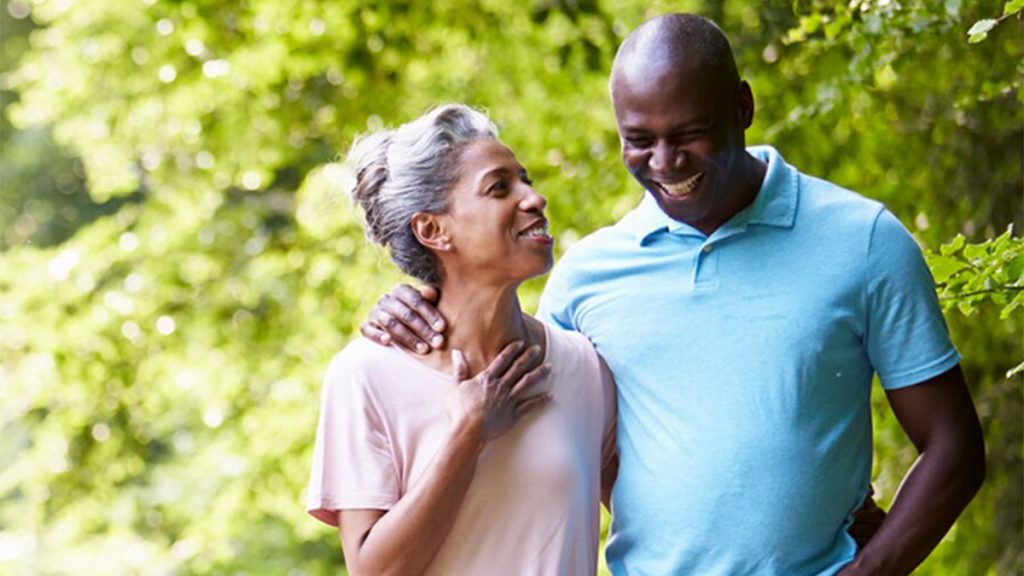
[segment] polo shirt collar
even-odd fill
[[[761,188],[753,203],[734,216],[725,226],[741,226],[755,224],[786,228],[792,227],[795,221],[799,194],[799,172],[788,164],[774,148],[769,146],[755,146],[747,149],[750,154],[767,164],[768,168]],[[704,236],[701,232],[690,226],[672,219],[662,212],[651,195],[645,192],[644,197],[640,204],[624,218],[621,224],[635,236],[637,242],[641,244],[653,234],[666,230],[673,233]]]

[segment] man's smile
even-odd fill
[[[703,171],[698,173],[681,182],[672,184],[657,182],[658,186],[669,196],[675,198],[683,198],[693,193],[698,187],[703,177]]]

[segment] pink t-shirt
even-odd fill
[[[595,575],[599,534],[599,482],[601,466],[611,451],[615,416],[614,391],[611,379],[588,340],[579,334],[548,327],[546,360],[553,371],[538,385],[538,390],[552,390],[551,403],[518,421],[512,429],[485,447],[452,530],[426,573],[441,575]],[[450,429],[445,400],[454,383],[451,376],[427,366],[401,350],[357,338],[331,361],[326,373],[307,506],[311,515],[336,527],[339,509],[391,509],[426,470]]]

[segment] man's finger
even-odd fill
[[[534,386],[550,373],[551,365],[546,363],[538,366],[524,375],[515,382],[509,393],[509,398],[517,399],[522,396],[526,396],[531,391]]]
[[[532,396],[518,403],[515,408],[515,415],[517,419],[532,411],[534,411],[540,408],[546,404],[552,399],[551,394],[542,394],[538,395]]]
[[[434,304],[437,300],[429,301],[420,292],[405,284],[400,284],[394,292],[394,297],[412,309],[424,324],[428,324],[432,334],[426,335],[425,339],[429,339],[444,330],[445,326],[445,322],[443,318],[437,310]]]
[[[412,332],[400,321],[388,311],[382,309],[378,307],[371,312],[371,319],[370,323],[375,324],[378,329],[388,333],[393,342],[408,350],[418,353],[424,354],[430,351],[429,346]]]
[[[391,336],[385,331],[380,329],[369,321],[363,323],[359,326],[359,330],[364,337],[384,346],[387,346],[391,344]]]
[[[378,309],[391,315],[420,341],[429,346],[439,347],[444,339],[426,323],[418,311],[411,307],[404,301],[391,295],[386,295],[376,304]]]
[[[430,285],[424,285],[417,289],[420,294],[424,298],[429,302],[435,304],[438,302],[440,294],[439,290],[437,287]]]

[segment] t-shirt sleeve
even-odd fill
[[[950,339],[937,297],[933,279],[919,248],[903,225],[887,210],[882,210],[876,218],[869,245],[865,300],[867,313],[866,344],[868,356],[885,389],[896,389],[920,383],[939,375],[955,366],[961,359]]]
[[[557,326],[565,330],[577,331],[573,317],[572,305],[570,291],[570,276],[569,265],[565,257],[560,262],[556,264],[550,275],[540,298],[537,314],[537,318],[544,322]]]
[[[389,509],[399,500],[399,485],[389,442],[384,430],[384,422],[371,394],[364,372],[344,360],[343,353],[333,360],[324,378],[321,409],[313,457],[311,477],[307,493],[307,511],[316,518],[333,526],[338,526],[338,509]]]

